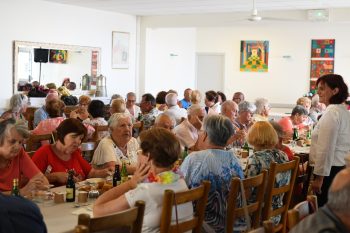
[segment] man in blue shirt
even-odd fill
[[[181,104],[180,108],[181,107],[185,109],[188,109],[191,105],[192,104],[191,101],[190,97],[192,92],[193,91],[189,88],[187,88],[186,90],[185,88],[184,95],[184,100],[183,98],[180,102]]]

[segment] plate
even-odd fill
[[[103,178],[88,178],[90,179],[86,179],[85,182],[88,183],[95,183],[96,184],[100,182],[104,182],[106,180]]]

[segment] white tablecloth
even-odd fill
[[[77,207],[77,203],[71,203],[63,202],[65,203],[55,204],[39,203],[38,205],[42,213],[49,233],[54,233],[73,232],[74,227],[78,224],[78,215],[81,213],[85,213],[92,214],[92,202],[90,201],[81,205],[81,207]],[[65,187],[61,187],[53,188],[52,191],[55,192],[65,192]]]

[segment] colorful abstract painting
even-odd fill
[[[269,45],[269,41],[253,41],[247,40],[249,41],[241,41],[240,67],[240,71],[253,72],[267,72],[268,70]]]
[[[326,39],[324,40],[312,40],[312,46],[311,57],[314,58],[334,58],[334,54],[335,40],[333,39]]]
[[[335,46],[335,39],[316,39],[311,41],[311,57],[310,80],[310,92],[315,94],[316,90],[316,82],[318,78],[324,75],[334,73],[334,66]]]
[[[49,60],[49,62],[54,63],[60,63],[64,64],[67,63],[67,54],[68,54],[67,50],[62,50],[50,49]]]

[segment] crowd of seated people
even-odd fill
[[[230,180],[235,177],[242,179],[256,176],[265,169],[269,169],[272,162],[283,164],[293,159],[294,153],[285,143],[291,136],[295,127],[303,137],[304,130],[313,129],[310,154],[310,162],[314,167],[314,181],[311,187],[320,198],[319,206],[327,204],[327,193],[331,197],[337,188],[328,189],[334,178],[345,166],[344,156],[350,152],[350,114],[344,104],[349,90],[340,75],[327,75],[317,80],[319,100],[316,104],[304,97],[298,99],[290,117],[286,117],[277,122],[269,122],[270,103],[266,98],[256,98],[255,103],[246,101],[243,92],[234,93],[232,100],[227,100],[223,93],[212,90],[205,92],[205,105],[201,104],[202,92],[186,88],[183,99],[173,90],[159,92],[156,99],[151,93],[142,94],[138,105],[135,93],[129,92],[125,99],[120,95],[110,103],[110,117],[106,120],[104,102],[82,95],[75,109],[68,114],[64,114],[65,104],[53,89],[46,97],[45,105],[34,114],[35,128],[29,132],[25,116],[28,100],[25,94],[15,94],[10,101],[10,108],[0,117],[0,191],[9,194],[14,177],[20,179],[21,196],[30,196],[33,190],[44,189],[49,183],[58,186],[66,184],[68,176],[67,171],[74,170],[74,181],[81,181],[93,177],[105,178],[113,173],[116,165],[126,164],[128,174],[133,175],[131,180],[105,193],[98,198],[94,206],[94,216],[100,216],[124,210],[134,206],[138,199],[146,202],[143,230],[150,232],[159,232],[162,198],[165,188],[180,191],[198,187],[203,180],[210,180],[211,186],[203,226],[203,232],[221,232],[225,231],[228,194],[230,189]],[[31,158],[24,150],[25,139],[30,135],[51,133],[55,131],[56,141],[52,144],[42,145]],[[98,133],[100,141],[96,144],[91,163],[84,160],[80,147],[94,131],[93,126],[108,126],[108,131]],[[247,166],[243,170],[240,156],[233,147],[239,147],[247,143],[253,150],[247,160]],[[192,216],[193,209],[191,205],[178,206],[178,220],[186,219]],[[277,177],[277,186],[282,186],[290,181],[290,172]],[[272,209],[282,206],[284,196],[278,195],[272,199]],[[328,210],[325,206],[323,212],[331,211],[341,219],[343,212],[330,203]],[[243,219],[238,219],[233,226],[235,231],[245,230],[246,224]],[[143,127],[138,138],[133,137],[133,126],[141,121]],[[190,153],[185,159],[181,157],[183,148],[188,148]],[[179,169],[174,169],[178,159],[183,159]],[[171,177],[169,182],[165,183],[160,182],[165,177]],[[279,223],[280,219],[278,216],[272,219],[275,224]],[[323,112],[320,102],[327,106]],[[236,204],[242,205],[240,196]]]

